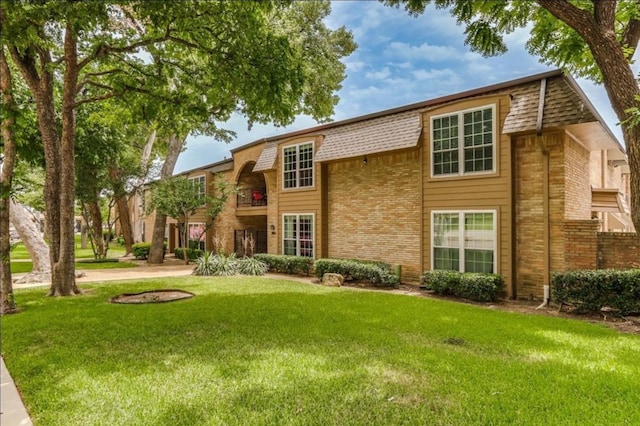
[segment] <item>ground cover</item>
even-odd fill
[[[46,289],[16,290],[16,298],[23,312],[2,318],[2,354],[37,425],[107,424],[112,425],[305,424],[640,424],[637,385],[640,374],[640,337],[580,321],[542,316],[524,315],[439,300],[341,288],[329,288],[270,278],[180,278],[85,284],[83,296],[56,299],[44,297]],[[163,304],[124,305],[107,303],[114,295],[174,287],[195,293],[195,298]]]

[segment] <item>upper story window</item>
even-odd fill
[[[452,114],[433,117],[431,121],[432,175],[437,176],[465,175],[475,173],[486,173],[495,171],[495,106],[489,106],[471,110],[462,111]]]
[[[202,176],[193,177],[189,179],[195,192],[199,198],[204,198],[206,195],[206,178],[203,174]]]
[[[283,148],[283,186],[285,189],[311,187],[313,186],[313,142],[308,142]]]

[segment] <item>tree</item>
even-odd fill
[[[637,114],[640,103],[640,87],[631,67],[631,61],[640,41],[640,2],[636,0],[571,0],[501,1],[431,0],[384,0],[385,4],[395,6],[403,5],[411,14],[422,14],[431,2],[438,8],[447,8],[460,24],[466,25],[465,42],[472,50],[488,56],[504,53],[507,49],[502,36],[530,23],[532,28],[527,48],[531,54],[538,55],[544,63],[556,65],[580,77],[585,77],[604,85],[613,109],[621,123],[623,136],[627,149],[631,174],[631,192],[632,220],[640,236],[640,128]]]
[[[310,81],[303,71],[304,58],[274,26],[271,18],[296,3],[191,1],[174,2],[125,1],[121,2],[0,2],[0,24],[3,29],[2,42],[33,95],[45,157],[45,199],[52,271],[50,295],[70,295],[79,293],[74,277],[74,225],[76,110],[80,105],[133,95],[147,98],[150,114],[164,118],[168,134],[181,139],[193,131],[216,136],[220,132],[215,123],[226,120],[233,111],[240,111],[252,122],[273,122],[278,125],[288,124],[301,111],[323,119],[338,101],[333,96],[305,98],[305,86],[312,85],[332,94],[344,76],[342,72],[338,81]],[[349,36],[337,50],[342,57],[353,45],[348,32],[342,33]],[[176,111],[191,111],[189,119],[172,124]],[[328,58],[327,66],[344,70],[344,66]],[[54,87],[57,81],[62,85],[59,99],[55,96]],[[187,82],[192,82],[190,91],[185,88]],[[323,99],[332,102],[327,107]]]
[[[13,127],[15,123],[16,104],[13,98],[13,94],[10,69],[4,53],[4,49],[0,47],[0,89],[2,96],[2,138],[4,149],[4,153],[0,175],[0,278],[1,282],[0,295],[0,314],[15,312],[16,308],[13,292],[10,264],[10,249],[9,217],[11,189],[16,158],[16,146]]]
[[[150,210],[162,215],[174,218],[178,221],[178,226],[181,238],[181,245],[185,262],[188,263],[189,258],[187,253],[189,248],[188,241],[193,239],[200,241],[202,237],[211,226],[224,207],[233,191],[228,183],[217,175],[214,184],[214,196],[206,195],[206,190],[197,183],[181,176],[168,179],[160,180],[152,186]],[[189,235],[189,222],[191,217],[201,209],[204,209],[204,214],[207,220],[204,228],[193,238]]]

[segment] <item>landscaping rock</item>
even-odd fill
[[[341,274],[333,273],[325,273],[322,278],[322,285],[325,286],[333,286],[338,287],[342,286],[344,282],[344,278]]]

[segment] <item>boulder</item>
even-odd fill
[[[344,282],[344,278],[341,274],[333,273],[325,273],[322,278],[322,285],[325,286],[330,286],[341,287]]]

